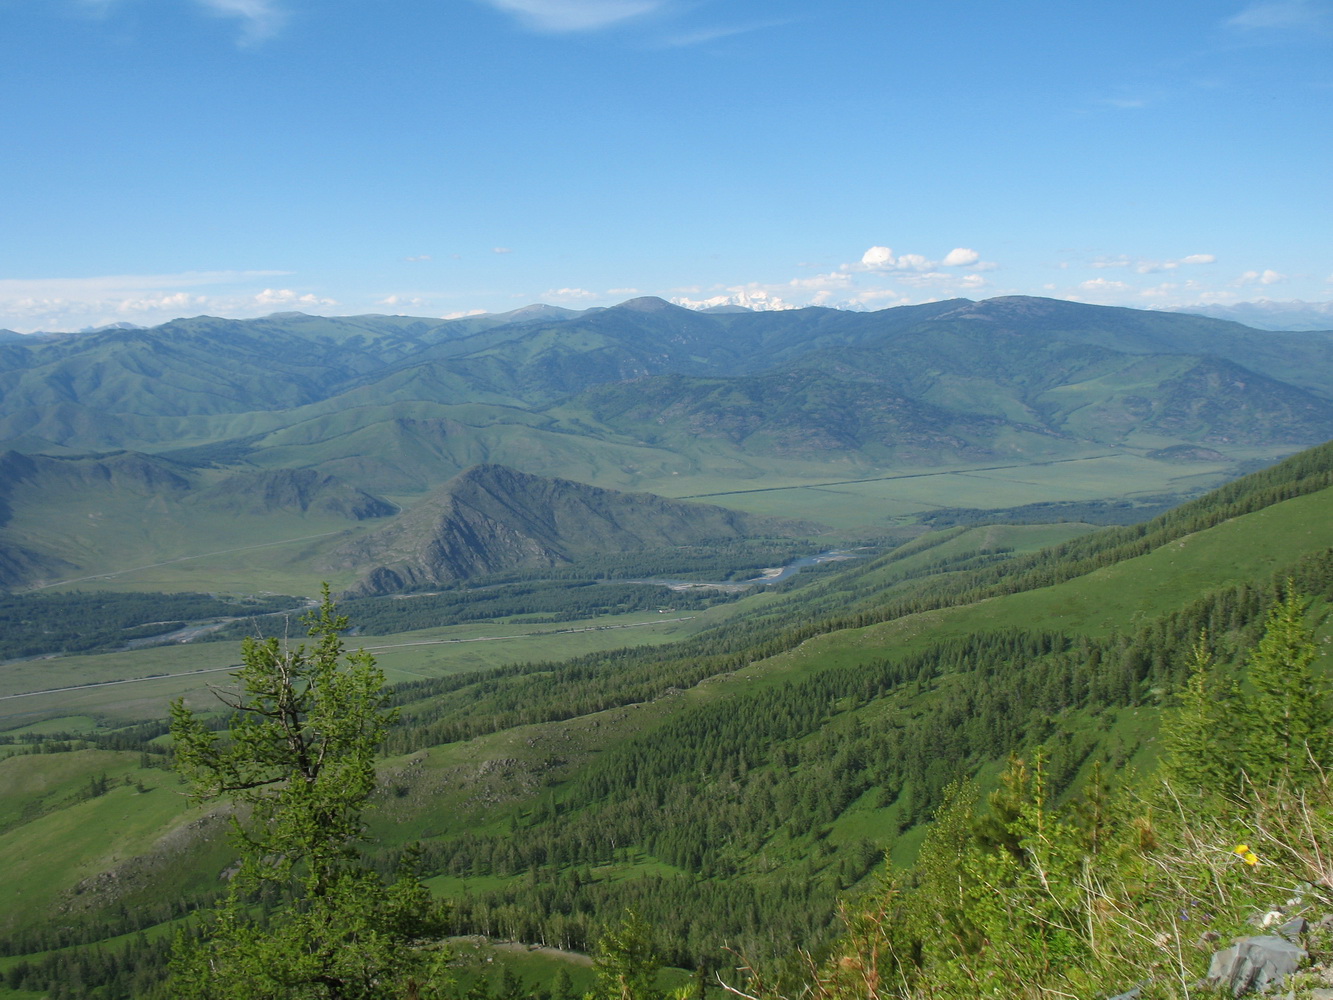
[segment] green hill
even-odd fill
[[[1006,552],[1025,527],[960,527],[924,536],[887,553],[733,605],[724,622],[676,645],[611,652],[398,684],[401,725],[392,733],[372,820],[375,862],[389,868],[402,844],[419,839],[433,887],[454,900],[454,930],[582,949],[628,905],[651,921],[663,954],[684,967],[721,962],[723,941],[763,960],[824,939],[835,930],[835,901],[863,891],[884,850],[908,861],[951,780],[994,772],[1008,751],[1046,745],[1049,786],[1057,792],[1074,787],[1095,762],[1116,776],[1153,759],[1157,715],[1183,677],[1189,648],[1205,625],[1219,663],[1234,665],[1253,642],[1282,580],[1326,601],[1333,592],[1333,445],[1326,444],[1143,524],[1103,529],[1035,553]],[[6,759],[0,766],[32,769],[40,760],[69,761],[58,776],[18,780],[0,850],[22,857],[40,837],[43,869],[3,889],[11,947],[21,953],[123,933],[169,916],[147,906],[146,884],[161,898],[191,899],[225,863],[180,807],[140,816],[111,853],[96,853],[104,817],[85,822],[89,808],[115,810],[142,766],[159,762],[154,743],[137,758],[110,747],[110,738],[16,733],[10,747],[53,751]],[[104,769],[112,788],[86,800]]]
[[[542,570],[588,558],[681,547],[709,546],[757,536],[804,536],[818,532],[819,526],[754,517],[712,505],[672,501],[648,493],[630,494],[524,474],[500,465],[479,465],[459,475],[391,524],[329,553],[331,570],[355,569],[363,575],[350,593],[360,596],[440,585],[511,570]]]
[[[411,508],[466,469],[485,463],[606,488],[722,503],[745,512],[830,524],[853,540],[888,538],[936,508],[1002,509],[1033,504],[1179,500],[1333,434],[1333,335],[1261,332],[1210,318],[1014,297],[978,302],[958,300],[863,313],[814,308],[775,313],[696,313],[650,297],[584,312],[539,307],[459,320],[374,316],[331,318],[284,314],[244,322],[197,316],[150,329],[118,329],[0,342],[0,587],[76,582],[143,589],[199,589],[201,576],[232,592],[315,592],[323,547],[357,542],[371,518]],[[362,570],[348,565],[334,585],[349,585]]]
[[[181,320],[150,330],[121,330],[3,345],[0,352],[0,437],[31,449],[172,451],[290,465],[256,458],[303,423],[336,421],[306,465],[375,455],[374,440],[356,435],[385,421],[384,406],[418,420],[454,420],[453,433],[469,438],[499,424],[532,425],[536,413],[581,393],[646,377],[737,379],[735,400],[701,399],[689,381],[646,386],[659,411],[678,410],[679,420],[652,417],[673,443],[655,459],[676,471],[699,456],[689,445],[691,421],[704,420],[709,435],[748,436],[759,426],[758,456],[789,434],[869,466],[885,467],[942,442],[951,454],[950,433],[976,448],[1020,448],[1003,436],[1057,435],[1065,449],[1150,436],[1154,447],[1203,440],[1268,447],[1310,444],[1329,435],[1333,342],[1326,334],[1262,334],[1223,320],[1012,297],[979,303],[962,300],[864,314],[809,308],[788,313],[699,314],[651,298],[584,313],[532,309],[489,319],[448,321],[390,317],[319,318],[291,314],[250,321]],[[846,433],[817,399],[843,393],[871,422],[861,433]],[[432,487],[479,460],[499,461],[542,475],[560,469],[525,464],[512,453],[479,456],[473,448],[469,461],[426,476]],[[553,429],[616,445],[615,430],[581,424],[577,406]],[[456,409],[479,404],[489,408],[481,421]],[[886,399],[868,408],[870,386]],[[607,407],[595,394],[586,405],[596,412]],[[793,405],[779,398],[787,391],[806,399]],[[362,489],[383,490],[384,484],[354,480]],[[646,417],[619,429],[642,431]]]

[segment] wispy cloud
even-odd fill
[[[1226,26],[1232,29],[1247,32],[1327,31],[1333,23],[1328,6],[1311,0],[1258,0],[1245,6],[1242,10],[1225,22]]]
[[[288,15],[276,0],[195,0],[198,4],[218,16],[239,19],[241,26],[243,42],[253,44],[267,40],[277,34],[286,22]]]
[[[1149,274],[1174,270],[1183,265],[1200,265],[1216,263],[1216,258],[1214,254],[1200,253],[1187,255],[1177,259],[1157,260],[1142,258],[1133,258],[1127,255],[1095,258],[1088,265],[1096,269],[1125,268],[1140,274]]]
[[[196,9],[219,18],[233,20],[238,23],[241,30],[240,40],[242,44],[258,44],[278,34],[289,18],[289,12],[283,7],[284,0],[192,0]],[[100,18],[110,18],[121,8],[128,6],[128,0],[70,0],[76,9],[89,16]]]
[[[1112,97],[1101,99],[1100,103],[1104,106],[1119,110],[1134,110],[1147,107],[1150,103],[1148,99],[1143,97]]]
[[[583,302],[601,299],[603,295],[583,288],[565,287],[566,288],[550,289],[543,293],[541,297],[542,301],[563,303],[570,302]]]
[[[261,315],[280,310],[327,311],[338,307],[338,301],[308,291],[272,286],[272,279],[290,275],[283,271],[254,270],[250,271],[218,271],[147,275],[117,275],[76,278],[0,279],[0,326],[27,332],[38,330],[65,331],[126,321],[141,325],[151,325],[182,316],[206,313],[236,317]]]
[[[1272,269],[1264,269],[1262,270],[1250,270],[1245,272],[1233,281],[1233,285],[1239,287],[1256,284],[1268,286],[1286,281],[1289,277]]]
[[[962,247],[952,249],[939,262],[916,253],[897,254],[888,246],[872,246],[862,255],[861,262],[841,265],[841,270],[856,272],[896,273],[902,275],[919,274],[936,271],[939,267],[960,268],[970,268],[974,270],[992,270],[995,263],[982,261],[979,253],[974,249]]]
[[[789,24],[791,20],[768,20],[759,22],[737,25],[715,26],[682,33],[665,38],[661,44],[668,48],[696,46],[727,38]]]
[[[567,33],[598,30],[654,12],[665,5],[666,0],[480,0],[488,5],[513,16],[530,29],[548,33]]]

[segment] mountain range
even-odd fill
[[[0,562],[9,586],[33,581],[44,566],[103,567],[73,542],[72,524],[88,528],[92,542],[120,518],[177,517],[182,540],[167,551],[141,523],[142,552],[124,542],[114,558],[144,561],[189,552],[186,536],[221,547],[240,533],[294,537],[305,523],[336,534],[337,523],[369,521],[426,503],[443,484],[476,465],[502,465],[527,475],[681,497],[736,488],[874,478],[899,472],[1047,462],[1113,454],[1172,464],[1181,454],[1217,456],[1236,470],[1333,437],[1333,332],[1262,332],[1220,319],[1009,296],[980,302],[961,299],[863,313],[814,308],[777,312],[691,311],[651,297],[584,312],[537,305],[506,314],[442,320],[396,316],[320,317],[284,313],[256,320],[182,319],[150,329],[108,329],[57,337],[0,339],[0,450],[8,454],[0,492]],[[237,530],[213,539],[220,526],[180,512],[224,509]],[[144,502],[93,510],[98,495],[126,497],[138,489]],[[329,551],[369,553],[368,543],[332,539]],[[1144,487],[1128,482],[1097,495],[1128,494]],[[814,508],[794,513],[818,522]]]

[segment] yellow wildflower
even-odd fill
[[[1248,865],[1255,866],[1259,864],[1259,858],[1250,848],[1247,844],[1242,843],[1233,848],[1233,853],[1236,855]]]

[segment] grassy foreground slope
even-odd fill
[[[535,663],[398,685],[403,722],[392,735],[372,826],[374,855],[387,867],[404,844],[420,840],[436,889],[454,899],[454,930],[582,949],[630,905],[655,924],[659,947],[677,965],[717,964],[726,941],[757,955],[779,956],[830,933],[836,900],[856,894],[887,848],[906,861],[950,780],[993,770],[1010,750],[1045,744],[1054,787],[1070,788],[1094,762],[1116,771],[1152,758],[1156,713],[1182,676],[1186,649],[1206,624],[1220,662],[1233,664],[1249,645],[1272,598],[1275,575],[1325,599],[1333,585],[1333,448],[1321,446],[1143,525],[1092,532],[1037,554],[1008,555],[990,529],[952,529],[735,611],[726,624],[671,646],[587,655],[565,663]],[[34,904],[6,888],[7,939],[19,953],[97,939],[169,917],[223,867],[213,840],[181,810],[165,812],[126,832],[112,857],[99,858],[90,846],[133,785],[110,787],[92,805],[111,811],[93,823],[80,822],[78,790],[105,770],[114,786],[116,750],[67,750],[0,762],[71,760],[62,797],[37,797],[32,816],[2,834],[15,853],[41,842],[48,881]],[[128,871],[146,872],[164,910],[147,908]],[[90,857],[105,864],[106,878],[83,875]],[[186,873],[174,858],[197,858]]]

